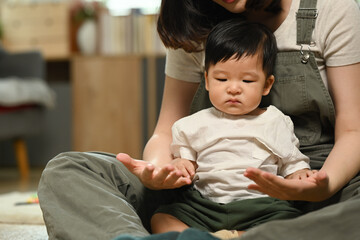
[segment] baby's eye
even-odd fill
[[[223,82],[228,80],[225,78],[216,78],[216,80]]]
[[[243,80],[244,83],[248,83],[255,82],[253,80]]]

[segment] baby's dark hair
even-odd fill
[[[260,58],[262,56],[263,64],[263,69],[267,76],[269,76],[273,74],[276,59],[277,47],[276,39],[273,33],[264,25],[257,23],[250,23],[240,19],[230,19],[220,23],[213,28],[207,38],[205,49],[205,70],[208,71],[210,65],[214,65],[219,62],[224,62],[234,57],[237,59],[247,56],[253,56],[258,53]]]

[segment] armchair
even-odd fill
[[[43,121],[44,107],[32,102],[24,103],[18,105],[6,106],[0,103],[0,140],[13,139],[16,159],[21,178],[24,179],[28,178],[29,172],[29,167],[26,144],[24,138],[26,136],[38,133],[41,131],[42,121]],[[33,78],[44,79],[45,75],[45,65],[42,55],[36,51],[32,51],[20,53],[9,53],[0,47],[0,81],[6,78],[12,77],[16,77],[24,79]]]

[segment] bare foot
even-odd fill
[[[243,234],[244,232],[245,231],[228,230],[219,230],[219,231],[212,233],[210,233],[214,236],[223,240],[237,238]]]

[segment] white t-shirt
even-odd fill
[[[194,186],[202,195],[216,202],[227,203],[235,200],[256,198],[268,196],[260,192],[247,189],[247,186],[253,182],[242,174],[249,167],[258,168],[276,175],[286,176],[300,169],[309,168],[309,158],[298,150],[299,142],[294,133],[292,121],[274,106],[269,106],[265,112],[258,116],[250,115],[235,116],[224,113],[212,107],[178,120],[172,127],[173,141],[171,149],[174,156],[197,162],[198,166],[194,180]]]
[[[315,46],[309,47],[311,51],[315,52],[316,59],[321,76],[327,87],[326,66],[341,66],[348,65],[360,62],[360,13],[359,8],[354,0],[317,0],[317,7],[319,14],[316,20],[315,28],[313,32],[312,41],[315,42]],[[168,48],[167,55],[165,73],[169,76],[176,79],[191,82],[200,82],[204,71],[204,52],[188,53],[181,49],[174,50]],[[300,46],[296,44],[296,13],[299,7],[300,0],[292,0],[291,8],[287,17],[277,30],[273,33],[276,37],[279,51],[283,51],[300,50]],[[304,50],[309,50],[306,45]]]

